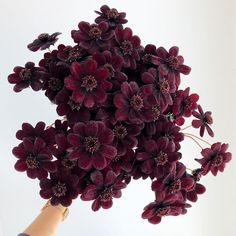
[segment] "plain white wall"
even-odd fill
[[[217,141],[228,142],[230,146],[230,151],[235,153],[236,126],[235,103],[236,50],[235,41],[235,0],[159,0],[139,1],[109,0],[105,1],[95,0],[86,1],[74,0],[62,1],[0,0],[0,89],[0,107],[1,111],[0,126],[0,226],[4,236],[15,235],[24,229],[36,216],[45,202],[38,194],[39,190],[38,181],[29,179],[23,174],[15,171],[13,167],[16,160],[11,153],[11,149],[19,143],[15,138],[15,133],[25,121],[34,124],[38,121],[43,120],[49,125],[58,117],[53,107],[42,93],[36,93],[31,90],[26,90],[20,94],[13,93],[12,88],[7,81],[7,75],[11,73],[14,66],[23,64],[29,60],[37,62],[42,57],[43,53],[32,53],[26,49],[26,45],[41,32],[47,32],[52,33],[58,31],[64,33],[60,36],[59,43],[71,44],[70,29],[76,29],[79,21],[83,20],[92,22],[95,17],[94,10],[98,10],[101,5],[106,4],[119,10],[127,12],[128,25],[140,37],[143,45],[150,43],[168,48],[174,45],[178,45],[187,65],[192,66],[192,73],[188,76],[182,77],[183,88],[190,86],[192,92],[200,93],[200,102],[205,110],[211,110],[213,114],[215,135],[214,139],[205,138],[212,143]],[[216,178],[210,175],[201,181],[207,186],[207,191],[189,210],[185,216],[164,218],[161,224],[154,226],[141,219],[141,214],[144,206],[154,198],[149,185],[149,181],[133,181],[123,192],[122,198],[114,200],[114,206],[109,210],[104,210],[94,213],[90,208],[91,203],[85,202],[77,199],[70,208],[70,214],[66,221],[60,226],[58,236],[92,236],[127,235],[136,236],[147,235],[152,236],[156,235],[163,236],[175,235],[190,236],[231,236],[236,235],[235,201],[236,197],[236,190],[235,186],[236,172],[235,159],[227,167],[225,171]],[[198,166],[192,159],[200,156],[198,147],[190,140],[186,140],[182,148],[183,158],[190,168]]]

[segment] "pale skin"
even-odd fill
[[[66,209],[67,208],[61,205],[54,206],[48,205],[48,206],[44,208],[41,212],[29,226],[25,229],[24,233],[29,235],[32,236],[56,236],[57,231],[58,227],[62,221],[63,219],[63,213]]]

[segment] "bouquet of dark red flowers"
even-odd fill
[[[197,201],[199,194],[205,193],[205,187],[199,183],[201,177],[210,172],[214,175],[224,170],[225,164],[231,160],[231,153],[227,152],[228,144],[218,142],[211,145],[200,137],[183,131],[191,126],[200,130],[200,136],[204,136],[205,130],[211,137],[215,136],[211,128],[213,121],[210,111],[204,112],[198,101],[200,97],[195,93],[191,93],[189,87],[183,90],[178,88],[181,82],[180,74],[190,74],[190,68],[184,64],[184,59],[179,53],[178,46],[171,47],[168,51],[164,48],[149,44],[142,47],[139,36],[134,35],[131,29],[122,25],[127,22],[125,13],[104,5],[96,12],[98,16],[93,24],[83,21],[78,24],[78,29],[71,31],[71,36],[74,41],[74,46],[61,44],[52,51],[48,48],[57,41],[58,32],[51,35],[44,33],[27,46],[32,51],[48,49],[37,66],[32,62],[27,62],[24,67],[18,66],[14,68],[14,72],[8,76],[8,81],[14,85],[14,91],[19,92],[26,88],[30,87],[35,91],[43,90],[50,101],[55,104],[58,115],[62,117],[49,126],[41,121],[34,126],[28,123],[23,123],[21,130],[17,131],[16,136],[21,142],[18,146],[13,148],[13,154],[18,159],[15,164],[15,170],[25,172],[29,178],[40,180],[40,194],[42,198],[50,199],[52,205],[61,204],[68,207],[78,195],[83,201],[93,201],[92,208],[95,212],[101,208],[106,209],[112,207],[113,199],[121,197],[121,190],[129,184],[131,179],[148,178],[152,180],[151,188],[155,195],[155,200],[145,207],[142,217],[155,225],[160,222],[163,216],[185,214],[191,202]],[[198,169],[191,170],[182,163],[181,143],[185,138],[189,138],[196,142],[201,149],[201,158],[195,160],[200,164]],[[182,128],[186,118],[194,117],[189,126]],[[204,149],[199,142],[210,146]]]

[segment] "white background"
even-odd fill
[[[230,152],[236,153],[235,144],[236,135],[235,114],[236,43],[235,32],[235,0],[192,0],[112,1],[90,1],[70,0],[66,1],[44,0],[37,1],[27,0],[16,1],[12,0],[0,0],[0,102],[1,115],[0,124],[0,235],[9,236],[22,232],[36,216],[45,202],[38,194],[39,190],[38,181],[27,178],[25,173],[16,172],[13,167],[16,160],[11,153],[11,149],[19,143],[15,137],[15,133],[25,121],[34,124],[41,120],[50,125],[57,117],[55,106],[51,105],[42,92],[36,93],[31,90],[26,90],[19,94],[15,94],[12,90],[12,86],[7,82],[7,75],[11,73],[14,66],[23,65],[29,60],[37,62],[43,56],[42,52],[34,53],[27,50],[26,45],[42,32],[52,33],[58,31],[64,33],[60,36],[59,43],[69,44],[73,43],[70,34],[71,29],[77,29],[78,22],[82,20],[92,22],[95,17],[94,10],[98,10],[105,3],[127,13],[128,25],[141,39],[143,45],[150,43],[168,48],[174,45],[179,46],[180,52],[184,57],[187,65],[192,66],[192,73],[188,76],[182,77],[182,88],[190,86],[192,91],[200,94],[200,103],[205,111],[209,110],[213,112],[215,137],[211,140],[207,135],[205,139],[212,143],[219,141],[230,143]],[[234,159],[227,167],[223,174],[219,174],[216,178],[210,175],[203,179],[202,183],[206,185],[207,191],[188,211],[187,215],[176,217],[168,217],[162,220],[161,224],[153,226],[140,218],[144,206],[154,199],[149,181],[133,181],[123,192],[122,198],[114,200],[114,206],[109,210],[101,210],[95,213],[90,209],[90,203],[77,199],[70,208],[70,214],[66,221],[59,228],[58,236],[111,236],[125,235],[137,236],[146,235],[151,236],[155,235],[162,236],[176,235],[187,236],[231,236],[236,235],[236,187],[236,163]],[[200,149],[190,140],[186,139],[182,148],[183,160],[191,169],[199,166],[192,159],[200,157]]]

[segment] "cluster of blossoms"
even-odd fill
[[[164,216],[185,214],[190,206],[189,202],[196,202],[199,194],[205,193],[205,187],[199,183],[201,177],[210,172],[214,175],[224,170],[225,164],[231,160],[231,153],[227,152],[228,144],[217,142],[206,148],[202,148],[198,141],[203,139],[189,133],[181,132],[186,128],[181,128],[187,118],[194,117],[190,126],[199,130],[201,137],[207,132],[210,136],[214,136],[211,126],[213,120],[210,111],[204,112],[202,108],[198,103],[199,97],[196,93],[190,93],[190,88],[180,89],[180,74],[190,74],[190,68],[184,64],[184,59],[179,53],[178,47],[171,47],[168,51],[164,48],[149,44],[143,47],[139,37],[133,34],[132,29],[122,26],[127,22],[125,13],[104,5],[96,12],[99,16],[95,19],[95,23],[80,22],[77,29],[71,31],[71,36],[74,42],[73,46],[60,44],[56,49],[47,51],[37,67],[33,62],[27,62],[24,67],[18,66],[14,68],[14,72],[8,76],[8,81],[14,85],[14,91],[19,92],[29,87],[36,91],[43,90],[51,103],[55,104],[58,115],[62,117],[47,127],[44,122],[38,122],[35,127],[27,123],[22,123],[22,129],[16,132],[16,136],[21,142],[18,146],[13,148],[13,154],[18,159],[15,164],[15,170],[25,172],[29,178],[40,180],[40,194],[42,198],[50,199],[53,205],[61,204],[68,207],[75,198],[79,197],[85,201],[93,201],[92,208],[95,212],[101,208],[107,209],[113,205],[113,198],[121,198],[121,190],[129,184],[131,179],[150,178],[152,183],[151,188],[156,199],[145,207],[141,217],[154,224],[159,223]],[[193,139],[201,148],[202,157],[196,160],[201,166],[191,171],[182,163],[181,143],[186,138]],[[57,41],[57,36],[61,33],[57,32],[51,35],[43,33],[27,47],[32,51],[47,49]]]

